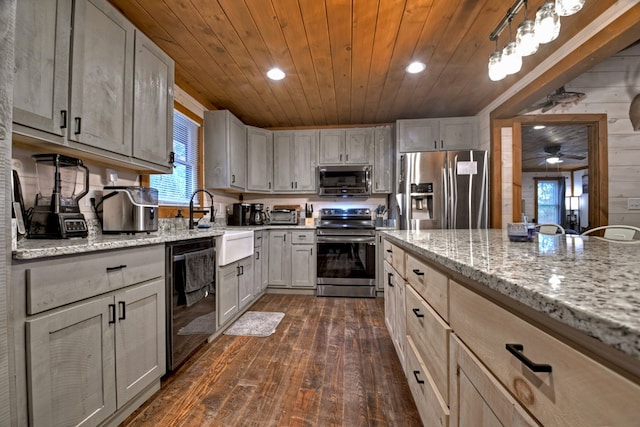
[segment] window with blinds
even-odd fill
[[[200,128],[198,124],[178,111],[174,109],[174,126],[173,137],[174,167],[172,174],[150,175],[150,186],[158,190],[158,199],[160,205],[187,205],[193,193],[197,188],[198,135]],[[194,199],[194,203],[198,204],[197,195]]]

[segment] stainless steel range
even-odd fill
[[[320,222],[317,228],[317,296],[372,297],[376,297],[375,282],[375,232],[370,209],[365,208],[345,209],[332,208],[320,210]]]

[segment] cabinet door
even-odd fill
[[[230,186],[235,188],[242,189],[246,189],[247,163],[246,134],[246,126],[237,118],[229,113],[228,117],[229,135],[230,170],[231,176]]]
[[[116,347],[116,365],[117,403],[120,408],[144,389],[162,376],[166,372],[165,297],[165,283],[163,278],[129,288],[115,295],[117,319],[115,339]]]
[[[286,231],[269,231],[269,286],[276,287],[289,287],[291,282],[291,255],[290,232]]]
[[[392,341],[396,334],[396,294],[394,280],[395,272],[388,262],[384,262],[384,296],[385,318],[385,323],[389,332]]]
[[[253,191],[268,192],[272,192],[273,172],[273,139],[272,132],[254,127],[247,127],[247,150],[248,156],[247,160],[248,164],[247,177],[247,189]]]
[[[373,183],[372,186],[372,193],[389,193],[393,192],[392,186],[393,166],[393,149],[391,137],[391,127],[379,127],[374,129],[373,137],[374,141]]]
[[[49,133],[54,142],[62,142],[68,122],[68,96],[70,40],[72,11],[72,0],[20,0],[16,5],[13,117],[14,123],[28,127],[24,129],[19,126],[14,127],[14,131],[22,134],[33,135],[33,129]]]
[[[93,147],[124,155],[130,156],[132,151],[132,128],[134,33],[134,26],[104,0],[75,1],[72,56],[71,106],[69,139]]]
[[[450,413],[452,426],[535,426],[539,425],[520,405],[454,334],[453,334],[450,342],[452,359],[450,376],[451,380],[451,386]]]
[[[344,157],[345,163],[352,164],[371,164],[373,160],[374,147],[372,143],[372,133],[371,129],[366,129],[347,129],[345,132],[345,155]]]
[[[439,124],[439,119],[410,119],[408,120],[397,120],[397,139],[400,152],[431,151],[439,150],[440,137]]]
[[[324,129],[319,132],[318,164],[325,165],[339,164],[344,163],[345,131],[344,129]]]
[[[405,353],[406,331],[406,317],[405,280],[397,275],[394,278],[394,282],[396,295],[395,302],[395,335],[394,340],[400,361],[403,368],[405,367]]]
[[[260,288],[261,292],[265,291],[269,283],[269,233],[265,231],[263,234],[262,250],[260,266],[261,270],[262,270],[261,275],[262,278]],[[258,267],[256,264],[256,270]]]
[[[254,294],[254,260],[251,256],[237,262],[240,269],[240,274],[238,278],[238,294],[239,308],[241,309],[245,307],[253,300]]]
[[[311,288],[316,288],[316,254],[314,250],[314,245],[303,245],[297,244],[291,246],[292,250],[291,257],[292,261],[291,282],[292,287]]]
[[[159,165],[165,172],[171,172],[170,154],[173,150],[173,105],[174,61],[140,31],[135,31],[135,55],[133,125],[133,157],[141,160]]]
[[[264,251],[262,247],[258,247],[254,249],[254,272],[253,290],[254,298],[262,293],[263,276],[262,263],[263,263]]]
[[[113,305],[113,297],[105,297],[54,312],[26,322],[27,350],[27,367],[29,382],[29,411],[30,425],[63,426],[97,425],[116,410],[116,374],[114,348],[114,314],[110,309]]]
[[[475,149],[478,144],[478,122],[476,117],[461,117],[457,118],[446,118],[440,119],[440,134],[441,144],[440,148],[448,150],[457,149]]]
[[[317,131],[297,131],[294,133],[293,158],[295,175],[294,186],[294,191],[299,192],[307,192],[316,193],[316,176],[317,154],[317,140],[318,136]]]
[[[233,263],[228,265],[220,267],[217,272],[217,282],[216,286],[217,290],[218,320],[218,326],[221,327],[233,317],[238,311],[238,281],[239,273],[237,263]]]
[[[293,132],[287,131],[278,131],[273,133],[273,141],[274,147],[273,151],[274,157],[274,192],[289,192],[293,191],[294,173],[292,160],[293,156],[292,152],[293,146]]]

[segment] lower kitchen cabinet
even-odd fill
[[[12,266],[12,277],[14,290],[12,319],[16,366],[15,386],[17,402],[15,425],[115,425],[136,409],[139,404],[159,388],[160,380],[166,368],[164,245],[149,248],[127,249],[31,262]],[[66,268],[66,281],[58,283],[58,272]],[[99,294],[87,296],[85,289],[93,287]],[[72,286],[78,290],[73,298]],[[41,303],[45,301],[50,303],[46,308]],[[82,289],[73,284],[82,283]]]
[[[254,294],[254,261],[252,255],[240,260],[224,266],[219,266],[216,273],[217,282],[218,328],[222,327],[253,300]]]
[[[239,272],[238,281],[238,305],[240,310],[247,306],[254,299],[254,261],[251,256],[238,261]]]
[[[268,283],[268,272],[269,264],[268,241],[269,231],[256,231],[254,240],[254,297],[256,298],[266,290]]]
[[[405,304],[405,280],[400,273],[393,268],[388,262],[384,262],[384,270],[386,279],[384,292],[385,302],[385,321],[402,366],[405,367],[405,335],[406,327]]]
[[[269,235],[269,287],[282,288],[299,288],[316,289],[316,263],[315,230],[270,230]]]

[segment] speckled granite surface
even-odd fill
[[[394,243],[520,302],[548,316],[585,333],[635,358],[640,360],[640,244],[611,243],[595,237],[538,235],[534,242],[511,242],[504,230],[448,230],[414,231],[401,230],[382,232]]]

